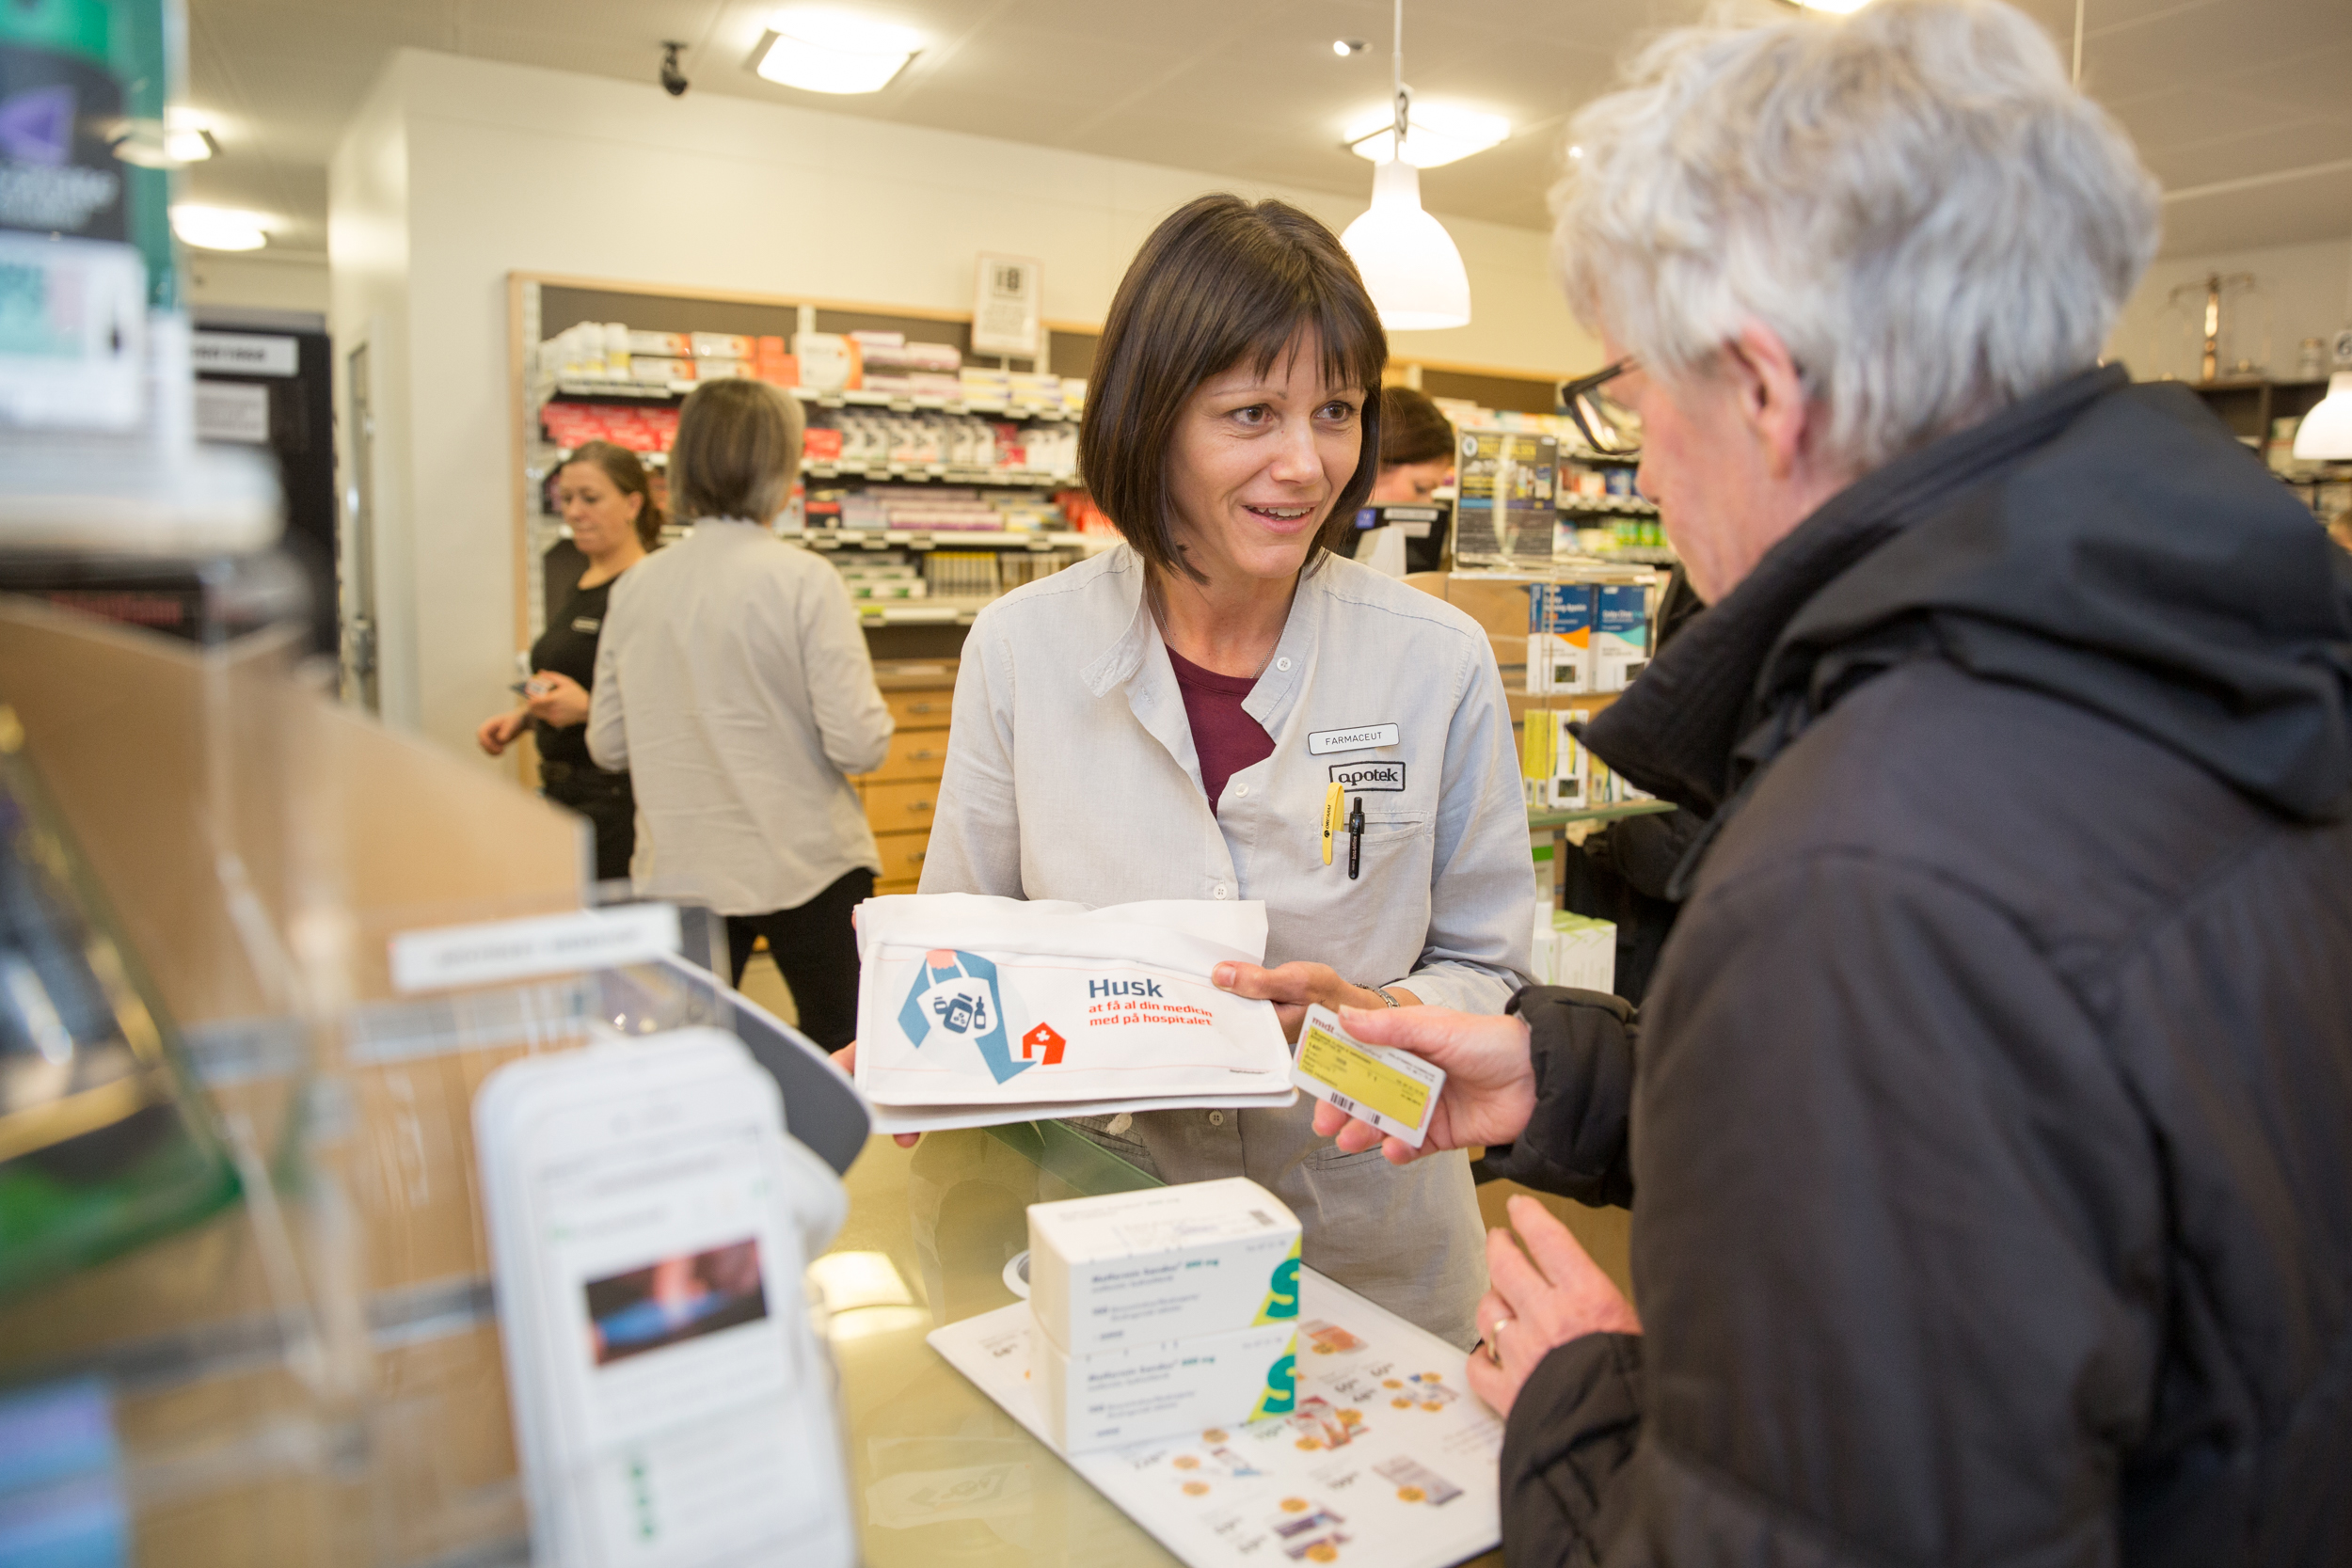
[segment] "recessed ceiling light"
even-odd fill
[[[1839,15],[1852,14],[1867,4],[1870,0],[1787,0],[1800,8],[1817,10]]]
[[[1480,152],[1508,138],[1510,123],[1502,117],[1446,105],[1415,102],[1411,104],[1403,161],[1422,169],[1439,166]],[[1375,121],[1369,115],[1346,139],[1350,151],[1378,165],[1393,158],[1393,110],[1384,108]]]
[[[197,205],[178,205],[169,209],[173,231],[185,244],[199,248],[226,251],[247,251],[262,248],[267,242],[266,230],[275,221],[265,214]]]
[[[1369,47],[1364,40],[1342,39],[1334,40],[1332,47],[1334,54],[1342,57],[1348,57],[1363,52]]]
[[[913,30],[847,11],[797,9],[774,15],[755,58],[755,70],[761,78],[803,90],[842,95],[876,92],[890,84],[926,40]]]

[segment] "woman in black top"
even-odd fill
[[[555,496],[563,516],[588,564],[579,582],[530,651],[532,676],[523,689],[527,700],[521,707],[485,721],[477,731],[478,744],[492,757],[501,754],[528,723],[537,740],[544,796],[588,816],[594,826],[597,880],[628,879],[634,840],[634,801],[628,773],[602,771],[589,758],[584,736],[598,641],[611,584],[656,546],[662,518],[641,462],[628,450],[601,441],[581,446],[558,470]]]

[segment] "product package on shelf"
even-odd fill
[[[1599,808],[1652,799],[1630,784],[1585,748],[1575,732],[1593,719],[1594,709],[1578,707],[1555,710],[1530,709],[1522,720],[1522,775],[1531,809],[1567,811]]]
[[[1528,695],[1581,694],[1593,690],[1593,633],[1595,611],[1595,587],[1584,582],[1535,583],[1529,588],[1529,627],[1525,689]]]
[[[1532,948],[1535,982],[1608,992],[1613,990],[1616,927],[1612,922],[1540,907],[1536,910]]]
[[[1552,436],[1502,431],[1464,431],[1459,437],[1454,551],[1457,559],[1467,564],[1547,566],[1552,558],[1559,442]]]
[[[802,385],[819,391],[839,391],[860,388],[862,372],[859,344],[851,338],[836,334],[803,332],[795,334],[791,351],[797,362]]]
[[[1279,1106],[1293,1102],[1289,1052],[1271,1005],[1233,996],[1209,980],[1219,961],[1262,962],[1267,932],[1261,902],[1161,901],[1093,909],[1078,903],[955,895],[882,896],[861,904],[856,918],[861,961],[857,1083],[877,1109],[877,1130],[895,1132],[1162,1108]]]

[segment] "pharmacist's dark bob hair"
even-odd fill
[[[1309,214],[1276,199],[1252,203],[1227,193],[1198,198],[1167,218],[1147,239],[1118,289],[1098,347],[1079,434],[1079,464],[1093,500],[1153,570],[1203,577],[1179,550],[1167,476],[1175,430],[1191,395],[1206,381],[1246,362],[1263,375],[1302,332],[1313,335],[1327,384],[1364,391],[1359,463],[1316,535],[1317,551],[1333,548],[1347,532],[1377,477],[1380,451],[1380,379],[1388,350],[1378,315],[1350,259],[1329,229]]]

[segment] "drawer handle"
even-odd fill
[[[930,812],[934,809],[934,802],[928,800],[921,800],[907,803],[906,809],[914,813],[921,813]]]
[[[924,761],[935,759],[943,753],[927,749],[910,751],[907,754],[909,760]]]
[[[906,711],[914,714],[928,715],[937,710],[936,705],[929,702],[908,704]]]

